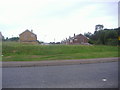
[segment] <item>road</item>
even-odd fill
[[[3,77],[2,84],[3,88],[117,88],[118,86],[118,62],[110,62],[108,63],[101,63],[87,64],[71,65],[57,66],[53,66],[35,67],[19,67],[3,68],[3,74],[2,72]]]

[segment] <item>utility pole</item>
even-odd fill
[[[55,39],[54,37],[54,41],[55,43]]]

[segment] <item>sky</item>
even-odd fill
[[[37,39],[40,41],[47,42],[51,42],[56,41],[54,42],[59,42],[64,39],[69,37],[70,36],[72,37],[74,34],[75,33],[76,35],[81,33],[82,34],[89,32],[94,33],[95,29],[95,25],[100,24],[104,25],[104,28],[108,28],[109,29],[118,27],[118,1],[120,0],[0,0],[0,32],[2,32],[3,36],[11,38],[12,37],[19,37],[20,32],[21,33],[27,29],[31,30],[31,28],[36,35],[37,33]]]

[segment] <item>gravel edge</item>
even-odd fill
[[[79,59],[75,60],[77,59],[73,60],[58,60],[44,61],[17,61],[3,62],[3,60],[1,65],[0,63],[0,67],[4,67],[2,68],[7,67],[28,67],[43,66],[53,66],[68,65],[74,65],[83,64],[98,63],[114,62],[118,62],[120,58],[120,57],[115,57],[113,58],[102,58],[88,59]]]

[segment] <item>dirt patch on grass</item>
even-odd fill
[[[12,56],[7,56],[4,58],[12,58]]]
[[[42,56],[34,55],[29,56],[32,58],[38,58]]]
[[[11,52],[15,53],[18,51],[14,50]]]

